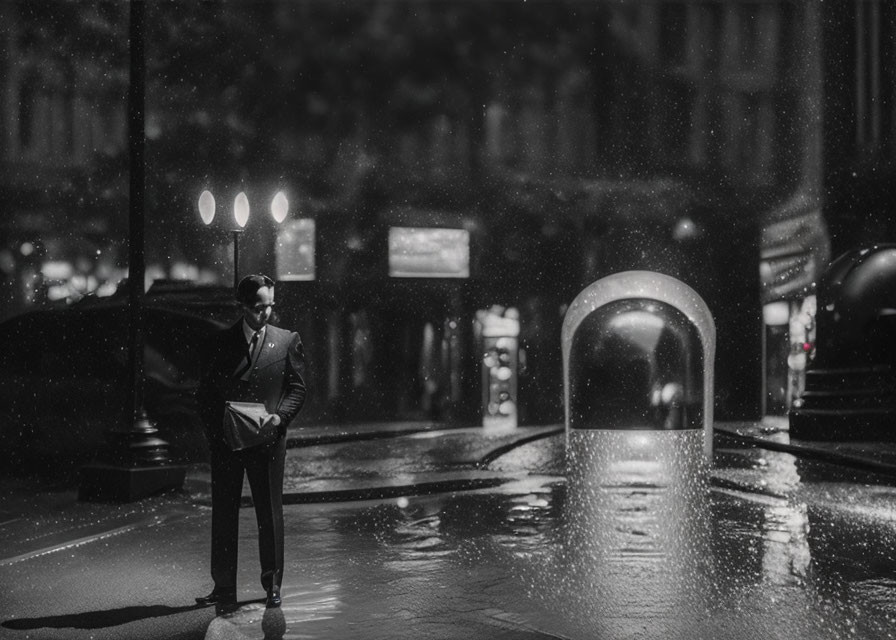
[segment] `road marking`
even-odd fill
[[[154,518],[150,521],[145,521],[123,526],[93,535],[80,538],[30,552],[6,558],[0,559],[0,566],[8,566],[61,551],[75,548],[83,545],[102,540],[129,532],[144,526],[161,523],[159,518]]]

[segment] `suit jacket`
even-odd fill
[[[247,345],[243,331],[242,320],[213,336],[204,350],[197,397],[200,414],[210,446],[228,447],[223,431],[224,406],[226,401],[258,402],[264,404],[267,412],[279,414],[281,420],[280,429],[282,435],[303,406],[306,394],[304,354],[301,339],[297,333],[270,325],[266,327],[264,339],[260,344],[247,380],[240,380],[240,373],[245,365]]]

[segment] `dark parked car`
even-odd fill
[[[129,344],[127,295],[119,294],[107,299],[87,298],[66,307],[40,309],[17,316],[0,324],[0,435],[5,462],[15,467],[56,466],[70,467],[90,460],[104,446],[106,430],[131,425],[131,400],[127,393]],[[150,419],[159,428],[159,436],[168,441],[174,459],[193,459],[203,455],[204,449],[193,398],[198,372],[198,347],[204,336],[238,317],[238,309],[229,288],[164,282],[155,284],[144,298],[144,405]]]

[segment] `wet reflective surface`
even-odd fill
[[[837,481],[802,485],[797,461],[788,454],[720,450],[727,465],[717,473],[701,460],[702,434],[696,432],[632,433],[588,431],[589,443],[571,443],[567,474],[555,474],[566,465],[563,436],[524,446],[493,463],[493,470],[541,469],[543,475],[529,475],[494,490],[337,507],[309,506],[290,512],[288,526],[303,544],[286,571],[283,637],[448,638],[891,638],[894,625],[894,490],[869,488],[877,505],[860,520],[842,505],[861,499],[854,486]],[[260,608],[251,616],[231,620],[245,629],[258,624],[266,613]]]
[[[896,493],[893,479],[762,449],[745,449],[717,437],[711,465],[704,461],[701,439],[694,431],[583,431],[574,433],[568,451],[564,432],[514,448],[481,469],[471,463],[512,436],[484,440],[481,433],[456,431],[363,442],[350,442],[290,450],[291,492],[347,482],[408,485],[445,477],[500,478],[501,483],[482,490],[401,495],[377,500],[291,504],[286,507],[286,564],[282,610],[265,611],[259,581],[253,510],[242,510],[238,612],[225,614],[193,607],[193,598],[210,590],[207,565],[210,517],[207,490],[196,484],[188,495],[115,508],[55,502],[41,516],[25,513],[0,527],[6,557],[0,560],[0,638],[404,638],[577,638],[788,639],[893,638],[896,627]]]

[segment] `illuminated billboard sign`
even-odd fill
[[[311,219],[292,219],[281,224],[278,230],[276,248],[276,263],[277,281],[306,281],[315,279],[315,221]]]
[[[389,275],[395,277],[469,278],[469,231],[462,229],[406,227],[390,227],[388,241]]]

